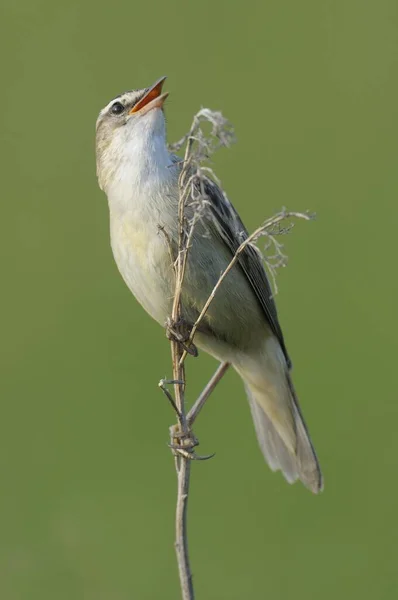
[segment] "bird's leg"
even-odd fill
[[[174,340],[178,342],[187,353],[194,357],[198,357],[198,351],[196,346],[192,342],[188,345],[185,343],[189,340],[192,327],[190,324],[181,317],[178,321],[174,322],[169,318],[167,319],[166,326],[166,335],[169,340]]]
[[[186,417],[187,423],[190,428],[191,428],[198,415],[209,397],[230,366],[230,363],[222,362],[206,386],[189,411]]]

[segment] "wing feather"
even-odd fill
[[[291,362],[286,348],[282,331],[279,323],[277,311],[269,281],[260,254],[255,246],[248,244],[239,257],[238,262],[252,288],[268,322],[271,330],[278,340],[285,355],[288,367],[291,368]],[[232,257],[240,245],[248,237],[248,233],[237,212],[229,200],[212,180],[205,178],[203,183],[212,216],[209,225],[229,249]]]

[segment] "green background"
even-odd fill
[[[169,140],[176,140],[188,129],[193,114],[202,106],[219,109],[234,123],[238,142],[231,150],[221,150],[215,161],[215,169],[250,230],[282,207],[318,212],[315,223],[299,223],[285,242],[290,261],[279,277],[278,307],[291,355],[298,392],[325,473],[325,492],[316,498],[300,485],[290,486],[266,467],[256,442],[242,386],[236,375],[230,372],[200,418],[196,431],[202,453],[217,452],[212,462],[194,464],[189,524],[194,579],[199,599],[397,598],[398,588],[397,468],[398,464],[396,235],[398,174],[398,6],[395,0],[315,0],[120,2],[51,2],[47,0],[1,0],[1,284],[0,565],[0,597],[5,600],[148,600],[180,597],[173,547],[175,473],[167,442],[173,414],[156,383],[171,372],[169,346],[162,331],[138,306],[119,276],[109,248],[107,203],[95,180],[94,126],[97,113],[112,97],[126,89],[146,86],[167,73]],[[189,396],[193,399],[216,365],[204,355],[188,364]]]

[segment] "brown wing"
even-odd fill
[[[240,256],[238,262],[248,281],[252,287],[272,331],[278,340],[285,355],[288,367],[291,368],[291,362],[286,348],[282,331],[279,323],[276,306],[274,301],[271,287],[259,253],[255,247],[248,244]],[[237,212],[233,206],[217,185],[207,177],[204,181],[204,190],[207,196],[213,219],[210,221],[210,225],[233,255],[244,240],[248,238],[248,233]]]

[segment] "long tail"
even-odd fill
[[[301,412],[291,379],[284,358],[274,344],[267,343],[267,354],[263,362],[260,377],[258,361],[253,367],[253,361],[235,366],[244,380],[256,432],[260,447],[266,460],[273,471],[281,470],[286,479],[290,484],[300,479],[304,485],[314,493],[319,493],[323,487],[323,481],[320,466]]]

